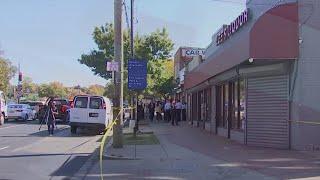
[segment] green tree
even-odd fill
[[[10,82],[10,81],[14,76],[16,74],[17,68],[14,66],[12,64],[9,60],[6,60],[2,58],[0,58],[0,90],[5,91],[3,92],[8,93]]]
[[[25,76],[22,81],[22,91],[26,94],[33,94],[38,92],[38,89],[37,84],[34,83],[30,77]]]
[[[113,83],[108,83],[105,88],[104,96],[109,97],[107,98],[113,99],[115,94],[115,87]]]
[[[90,85],[88,88],[87,93],[89,94],[102,96],[103,95],[105,91],[105,87],[100,85]]]
[[[148,89],[150,89],[150,91],[154,93],[155,96],[166,98],[169,94],[171,94],[174,87],[174,64],[173,60],[164,60],[159,63],[158,62],[154,65],[158,67],[156,69],[160,72],[161,72],[159,76],[159,73],[152,74],[148,76],[149,85]],[[155,80],[156,78],[156,82]]]
[[[173,49],[173,43],[169,36],[168,31],[164,28],[147,35],[141,36],[136,35],[134,38],[135,42],[134,46],[135,52],[135,57],[138,59],[144,59],[148,61],[148,75],[152,78],[148,80],[152,83],[162,79],[162,76],[166,70],[163,67],[162,63],[171,57],[171,53]],[[80,59],[78,59],[79,62],[87,66],[93,71],[95,75],[98,75],[106,79],[111,79],[111,74],[106,72],[105,63],[106,59],[110,60],[114,59],[114,30],[112,24],[107,23],[105,26],[97,27],[94,30],[93,35],[93,39],[97,45],[98,49],[97,50],[93,50],[88,54],[83,54]],[[124,65],[126,70],[128,60],[130,57],[130,40],[128,31],[124,31],[123,41],[124,43]],[[158,90],[149,85],[145,93],[157,94],[151,91]],[[127,88],[123,90],[126,97],[128,97],[133,94]],[[127,87],[127,78],[124,81],[126,87]],[[127,76],[127,72],[125,72],[125,79]],[[111,87],[109,84],[107,87]]]
[[[67,90],[63,85],[62,83],[58,82],[52,82],[48,84],[41,84],[38,89],[39,97],[51,97],[51,96],[63,98],[67,98]]]

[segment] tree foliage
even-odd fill
[[[67,98],[67,90],[63,85],[62,83],[58,82],[52,82],[48,84],[41,84],[38,89],[39,97],[51,97],[51,96],[63,98]]]
[[[12,64],[9,60],[6,60],[2,58],[0,58],[0,90],[5,91],[3,92],[8,93],[10,82],[11,79],[13,78],[17,71],[17,68],[14,66]]]
[[[114,97],[115,93],[115,87],[113,83],[108,83],[105,88],[104,96],[109,97],[107,98],[113,99],[115,96]]]
[[[148,79],[150,83],[149,87],[151,90],[151,91],[155,93],[155,96],[166,98],[170,93],[171,94],[174,87],[174,64],[173,60],[164,60],[160,62],[161,63],[157,66],[157,70],[162,73],[159,73],[162,75],[158,75],[159,74],[157,73],[150,75],[149,75]],[[158,80],[157,81],[153,81],[154,78]],[[154,77],[157,75],[159,76],[158,77]]]
[[[148,87],[145,91],[145,93],[150,94],[163,94],[163,92],[157,92],[159,87],[162,85],[166,85],[164,82],[168,79],[166,69],[163,63],[167,61],[171,57],[171,53],[173,49],[173,43],[169,36],[168,31],[164,28],[156,31],[150,34],[142,36],[137,35],[134,37],[134,41],[135,59],[148,60]],[[114,59],[114,29],[112,24],[107,23],[105,26],[95,27],[93,34],[93,40],[97,45],[98,49],[93,50],[87,54],[83,54],[80,59],[78,59],[79,62],[87,66],[93,71],[95,75],[98,75],[106,79],[110,79],[112,75],[106,72],[105,63],[106,58],[110,61]],[[126,70],[128,60],[130,59],[130,38],[127,29],[123,34],[124,60],[124,65]],[[127,73],[125,70],[124,90],[124,94],[127,98],[134,92],[130,92],[127,88]],[[112,85],[108,84],[106,90],[112,92]],[[106,92],[109,96],[113,96],[112,93]],[[159,82],[163,82],[156,86],[154,85]],[[166,89],[168,88],[162,87],[160,89]]]
[[[37,84],[35,84],[31,78],[26,76],[25,76],[22,81],[21,83],[22,85],[22,92],[25,94],[31,94],[38,93],[38,88]]]
[[[96,85],[92,85],[88,87],[87,93],[93,95],[97,95],[101,96],[103,95],[105,91],[105,87],[100,85],[94,84]]]

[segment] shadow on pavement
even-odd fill
[[[26,121],[20,120],[8,120],[10,121],[6,120],[5,123],[6,124],[28,124],[33,125],[37,124],[40,125],[40,123],[38,119],[36,120],[30,120]],[[69,123],[60,122],[62,121],[58,121],[55,123],[59,124],[64,125],[62,124],[66,125]]]
[[[34,125],[35,124],[39,124],[38,120],[30,120],[26,121],[18,120],[10,120],[8,121],[9,120],[5,121],[5,124],[29,124]]]
[[[97,135],[96,133],[88,130],[82,129],[84,130],[78,129],[80,130],[76,133],[78,134],[72,134],[69,132],[70,130],[69,126],[64,125],[63,127],[59,127],[59,125],[58,124],[58,129],[55,129],[53,137],[89,137],[93,136],[92,137]],[[32,136],[39,137],[45,137],[49,136],[47,128],[47,126],[43,126],[40,131],[35,132],[27,135],[3,135],[1,136],[0,134],[0,138],[24,138]]]
[[[82,166],[88,159],[90,156],[88,155],[86,156],[77,156],[70,158],[69,158],[55,171],[50,175],[53,176],[69,176],[67,177],[73,176],[76,172],[80,171],[79,170]],[[78,154],[73,154],[76,155]]]
[[[13,158],[17,158],[32,157],[39,157],[54,156],[61,156],[76,155],[91,155],[88,153],[54,153],[50,154],[30,154],[14,155],[3,155],[1,156],[0,154],[0,159]]]

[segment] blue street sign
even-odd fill
[[[129,60],[128,63],[128,89],[133,90],[142,90],[146,88],[147,86],[147,61],[143,60]]]

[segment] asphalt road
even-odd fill
[[[7,122],[4,126],[0,126],[0,179],[21,180],[19,179],[29,180],[68,179],[76,173],[88,159],[92,152],[96,149],[99,144],[98,141],[101,137],[100,135],[96,135],[81,129],[77,135],[71,135],[70,130],[68,125],[57,124],[58,128],[53,136],[49,138],[45,125],[39,132],[39,124],[35,121],[29,121],[27,122]]]

